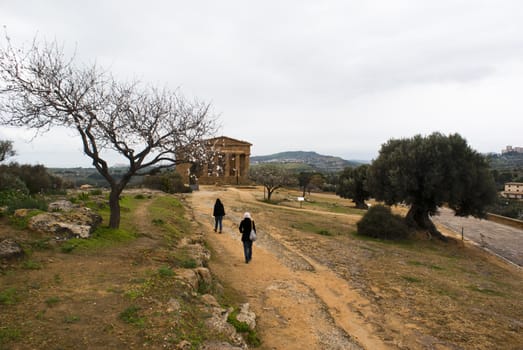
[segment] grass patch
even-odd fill
[[[80,321],[80,317],[75,315],[69,315],[64,318],[64,323],[70,324],[75,323],[79,321]]]
[[[401,276],[404,280],[410,283],[417,283],[421,282],[421,279],[415,277],[409,276]]]
[[[140,307],[132,305],[127,308],[122,312],[120,313],[119,317],[123,322],[142,328],[145,324],[145,318],[141,317],[140,318],[139,312],[141,309]]]
[[[300,231],[310,232],[313,233],[326,236],[333,236],[337,234],[328,230],[322,227],[319,227],[312,223],[308,222],[297,222],[299,223],[295,223],[291,224],[291,227]]]
[[[85,250],[92,250],[109,247],[118,244],[130,241],[136,238],[135,233],[129,231],[121,228],[117,229],[113,229],[106,227],[98,227],[89,239],[73,238],[63,242],[60,248],[63,253],[70,253],[74,250],[78,249]]]
[[[23,269],[32,270],[38,270],[42,268],[42,264],[33,260],[26,260],[22,263],[22,267]]]
[[[62,300],[58,297],[50,297],[46,299],[45,302],[48,307],[51,307],[59,303]]]
[[[0,349],[3,349],[2,345],[5,343],[9,341],[15,341],[20,339],[22,335],[22,332],[18,329],[7,326],[5,327],[0,327]]]
[[[171,277],[175,275],[174,271],[169,267],[167,266],[163,266],[158,269],[158,273],[160,277]]]
[[[474,285],[470,285],[466,288],[472,291],[481,293],[486,295],[493,296],[503,296],[504,294],[498,291],[487,288],[484,288],[480,286]]]
[[[228,316],[227,321],[229,323],[235,328],[237,332],[243,334],[245,339],[248,344],[254,347],[261,345],[261,341],[258,336],[255,330],[251,330],[247,323],[243,322],[237,320],[238,310],[234,309]]]
[[[0,292],[0,304],[3,305],[12,305],[16,304],[19,300],[19,295],[17,289],[13,288],[8,288]]]

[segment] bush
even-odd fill
[[[392,214],[391,209],[388,207],[381,205],[377,205],[371,207],[361,220],[357,223],[358,233],[359,234],[375,238],[388,239],[403,239],[409,237],[409,229],[403,218],[401,216]]]
[[[155,189],[160,190],[167,193],[189,193],[192,191],[190,187],[186,186],[183,182],[181,175],[175,172],[166,172],[155,175],[144,176],[143,185],[151,189]]]
[[[41,193],[54,193],[58,190],[62,189],[63,182],[62,179],[49,173],[43,165],[20,165],[17,163],[11,163],[8,165],[0,165],[0,173],[12,177],[17,178],[24,184],[26,189],[32,194]],[[8,189],[15,189],[14,184],[10,184],[13,185]],[[2,181],[0,178],[0,184]],[[1,183],[0,187],[2,187]]]
[[[43,211],[47,211],[48,203],[43,197],[39,196],[31,196],[25,193],[16,191],[0,191],[0,207],[4,206],[7,207],[6,213],[12,214],[18,209],[38,209]]]

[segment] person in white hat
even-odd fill
[[[241,239],[243,244],[244,249],[245,263],[249,263],[252,258],[252,248],[253,242],[250,237],[251,230],[256,231],[254,220],[253,221],[249,212],[245,212],[244,217],[239,226],[239,231],[243,234]]]

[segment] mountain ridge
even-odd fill
[[[251,156],[250,161],[252,165],[267,163],[284,163],[286,164],[291,163],[304,164],[309,166],[316,170],[324,172],[337,172],[342,170],[347,167],[355,167],[365,163],[360,161],[346,160],[340,157],[327,155],[323,155],[313,151],[286,151],[273,154],[260,156]]]

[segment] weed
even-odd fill
[[[409,276],[402,276],[403,279],[410,283],[416,283],[421,282],[421,279],[415,277]]]
[[[68,240],[62,245],[60,249],[62,253],[71,253],[77,246],[74,241],[70,240]]]
[[[139,314],[140,308],[136,306],[129,306],[129,307],[125,309],[121,314],[120,312],[119,318],[126,323],[134,325],[139,327],[143,327],[145,324],[145,320],[144,318],[139,316]]]
[[[258,346],[262,343],[256,332],[249,327],[247,323],[243,322],[237,320],[238,311],[239,310],[235,309],[228,315],[227,322],[231,324],[235,328],[238,333],[242,333],[246,335],[245,339],[249,345],[254,346]]]
[[[154,225],[160,226],[165,224],[164,220],[162,219],[156,218],[158,219],[153,219],[152,222]]]
[[[158,274],[162,277],[170,277],[174,276],[174,272],[170,267],[166,266],[163,266],[158,269]]]
[[[50,240],[50,238],[44,238],[46,239],[42,239],[34,241],[29,243],[30,247],[35,250],[44,250],[51,249]]]
[[[467,288],[470,290],[484,294],[492,296],[503,296],[503,293],[488,288],[484,288],[480,286],[472,285],[468,286]]]
[[[0,327],[0,344],[1,346],[4,342],[11,341],[15,341],[19,339],[20,339],[22,334],[20,330],[14,328],[8,327]]]
[[[7,305],[12,305],[16,303],[19,299],[18,292],[15,288],[9,288],[0,292],[0,304]]]
[[[80,320],[80,317],[75,315],[69,315],[71,316],[66,316],[64,319],[64,323],[68,323],[69,324],[77,322]]]
[[[61,301],[59,297],[50,297],[45,300],[46,305],[49,307],[51,307],[55,305]]]
[[[22,267],[22,268],[30,270],[38,270],[42,268],[42,265],[38,262],[31,260],[27,260],[23,262]]]

